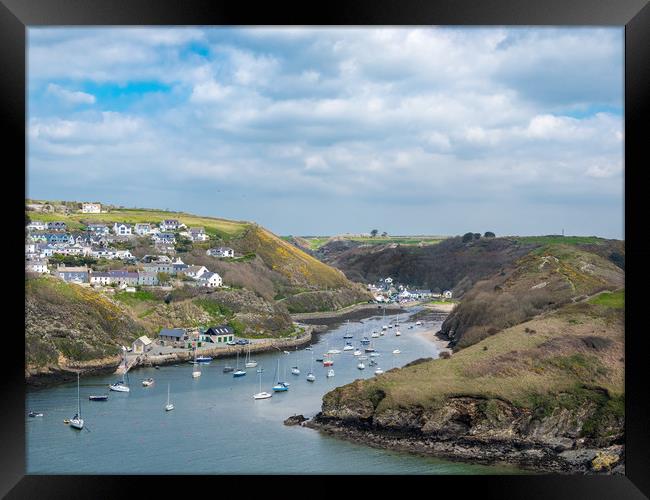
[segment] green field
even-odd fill
[[[620,291],[602,293],[590,299],[588,303],[610,307],[608,308],[623,309],[625,306],[625,297],[624,290],[618,290]]]
[[[551,235],[547,236],[519,236],[507,237],[522,243],[537,244],[557,244],[574,245],[603,244],[608,240],[594,236],[572,236]]]
[[[93,214],[73,213],[68,215],[60,213],[47,213],[31,211],[27,212],[31,220],[50,222],[51,221],[64,221],[70,229],[81,229],[88,223],[106,223],[123,222],[132,224],[141,223],[159,223],[165,219],[176,219],[190,227],[200,226],[204,227],[207,233],[213,236],[228,238],[236,237],[243,233],[250,223],[239,221],[233,221],[211,217],[197,216],[185,213],[142,209],[113,209],[108,213]]]
[[[338,238],[370,245],[392,244],[393,243],[404,245],[413,245],[422,244],[429,245],[436,244],[447,238],[443,236],[398,236],[380,237],[382,236],[372,237],[342,236],[335,236]],[[310,250],[317,250],[332,238],[327,236],[304,236],[303,238],[309,242]],[[289,237],[284,238],[289,240]]]

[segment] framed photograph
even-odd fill
[[[649,87],[650,8],[646,1],[549,3],[527,1],[331,4],[319,12],[203,2],[80,2],[3,0],[1,7],[2,93],[7,143],[24,169],[24,214],[14,220],[26,248],[6,261],[24,263],[24,299],[9,292],[26,312],[7,333],[7,362],[15,368],[5,379],[2,493],[15,498],[165,493],[176,480],[197,488],[234,476],[255,476],[243,486],[283,487],[301,476],[342,476],[344,487],[408,480],[435,491],[443,485],[493,498],[645,498],[650,495],[648,409],[640,299],[646,276],[640,156]]]

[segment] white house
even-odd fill
[[[197,280],[198,284],[203,287],[214,288],[222,286],[223,281],[220,275],[216,273],[208,272],[202,274]]]
[[[181,224],[178,220],[174,219],[164,219],[159,225],[160,229],[164,231],[172,230],[176,230],[180,228]]]
[[[99,203],[82,203],[82,207],[81,212],[84,213],[101,213],[101,204]]]
[[[152,227],[152,225],[148,223],[138,223],[136,224],[135,225],[135,233],[141,236],[145,236],[151,233]]]
[[[29,272],[43,274],[49,273],[47,265],[47,261],[41,260],[34,260],[26,262],[25,272]]]
[[[191,241],[205,241],[209,240],[209,236],[205,233],[205,231],[203,227],[193,227],[189,229],[188,234]]]
[[[226,247],[220,247],[216,248],[212,248],[206,251],[207,255],[217,257],[234,257],[234,251],[232,248]]]
[[[86,226],[86,230],[89,232],[99,235],[104,234],[108,234],[109,232],[109,228],[106,224],[98,223],[91,223]]]
[[[113,232],[118,235],[131,235],[132,233],[132,228],[129,224],[116,222],[113,227]]]
[[[28,230],[46,230],[47,228],[47,223],[43,221],[37,221],[33,220],[26,226]]]
[[[197,279],[207,272],[209,272],[207,268],[204,266],[187,266],[189,267],[185,268],[182,272],[187,276]]]
[[[113,281],[112,277],[109,273],[105,272],[92,272],[89,277],[91,285],[99,285],[103,286],[110,285]]]

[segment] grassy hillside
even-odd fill
[[[536,248],[499,272],[479,282],[467,292],[459,305],[443,323],[442,332],[458,347],[465,347],[499,331],[527,320],[540,313],[557,308],[567,303],[577,301],[605,289],[614,290],[624,285],[624,271],[612,262],[596,254],[584,251],[575,246],[560,244],[550,244]]]
[[[361,418],[378,426],[414,426],[423,432],[439,432],[436,419],[444,419],[448,430],[458,427],[460,434],[471,427],[481,434],[500,439],[509,439],[519,436],[550,441],[566,435],[591,439],[598,445],[607,445],[621,438],[623,431],[624,391],[624,313],[615,300],[611,307],[611,296],[606,295],[600,300],[566,305],[557,310],[504,330],[455,353],[448,359],[426,360],[404,368],[391,370],[382,375],[343,386],[325,395],[323,402],[323,415],[341,419]],[[468,399],[474,402],[473,413],[463,416],[457,412],[465,412]]]

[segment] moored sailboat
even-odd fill
[[[79,380],[79,373],[77,373],[77,399],[78,403],[77,412],[73,418],[69,422],[70,426],[76,429],[81,430],[84,425],[84,421],[81,416],[80,407],[80,403]]]
[[[173,403],[170,402],[170,385],[168,382],[168,392],[167,405],[166,403],[165,409],[166,411],[170,411],[174,409],[174,407]]]

